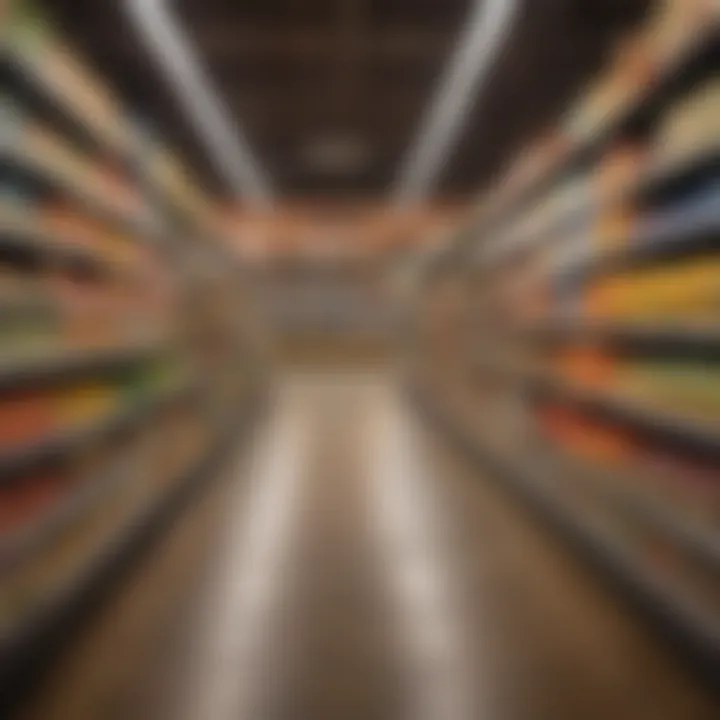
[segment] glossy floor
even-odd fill
[[[27,720],[397,719],[582,720],[691,720],[718,717],[718,708],[657,637],[563,543],[501,492],[494,478],[482,476],[418,423],[398,393],[390,374],[294,375],[281,382],[274,408],[224,477],[208,485],[192,508],[184,513],[68,647],[24,714]]]

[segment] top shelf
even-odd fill
[[[563,179],[597,159],[612,141],[634,130],[648,125],[698,77],[708,71],[716,60],[720,38],[720,21],[715,19],[701,30],[698,36],[687,42],[657,75],[654,81],[644,86],[597,131],[567,145],[561,150],[521,188],[505,197],[508,193],[498,193],[487,204],[490,208],[489,213],[483,213],[475,221],[483,223],[485,232],[496,231],[517,218],[519,213]]]
[[[183,173],[175,160],[162,146],[145,135],[124,110],[118,101],[69,49],[50,32],[45,32],[41,22],[31,22],[23,19],[13,22],[13,17],[0,32],[0,75],[13,98],[21,100],[47,121],[96,155],[102,162],[120,171],[129,180],[146,182],[148,190],[162,207],[195,231],[205,228],[207,209],[197,194],[190,189],[195,185],[189,178],[182,177]]]
[[[30,35],[30,31],[11,25],[5,32],[6,36],[0,50],[0,63],[12,89],[31,100],[34,105],[40,104],[62,119],[104,156],[112,159],[127,169],[136,167],[139,154],[135,149],[136,139],[129,123],[124,121],[122,109],[103,88],[63,46],[48,37],[37,38]]]
[[[702,152],[694,152],[685,156],[655,163],[632,182],[616,187],[607,196],[566,212],[547,226],[528,233],[515,233],[494,244],[491,252],[485,255],[486,264],[496,268],[498,263],[505,263],[526,251],[550,243],[554,243],[572,238],[577,231],[585,226],[588,216],[602,212],[604,208],[608,208],[621,202],[641,201],[664,191],[669,187],[681,185],[691,179],[707,175],[720,166],[720,146],[708,148]]]

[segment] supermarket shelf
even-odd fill
[[[646,198],[654,196],[674,186],[681,186],[690,180],[716,173],[720,167],[720,147],[716,146],[700,148],[689,154],[667,160],[660,160],[648,168],[631,188],[629,193],[630,199],[642,201]],[[621,199],[616,197],[614,201]]]
[[[612,118],[597,132],[579,143],[570,153],[567,163],[570,170],[586,164],[599,157],[600,153],[612,142],[634,128],[644,126],[651,122],[691,84],[701,74],[710,75],[713,62],[717,57],[718,40],[720,39],[720,23],[717,19],[702,28],[698,29],[699,37],[689,39],[684,46],[655,80],[646,85]]]
[[[19,564],[45,545],[86,512],[126,478],[126,472],[118,472],[113,469],[100,479],[88,479],[82,482],[80,487],[70,492],[38,521],[0,535],[0,575],[9,568]]]
[[[84,611],[96,604],[121,576],[123,571],[169,524],[181,511],[194,492],[203,484],[219,474],[220,469],[237,447],[238,438],[247,436],[262,406],[263,400],[262,393],[258,392],[257,396],[248,401],[230,422],[223,423],[216,433],[211,445],[200,460],[184,471],[168,492],[158,497],[132,519],[120,532],[101,547],[80,574],[58,589],[30,619],[0,639],[0,708],[15,708],[49,660],[83,618]]]
[[[500,450],[465,423],[429,389],[419,386],[410,389],[414,398],[427,418],[438,426],[477,463],[492,469],[495,475],[539,514],[547,519],[563,534],[572,539],[574,547],[593,560],[642,611],[644,616],[653,619],[668,638],[674,641],[686,658],[698,667],[711,684],[716,682],[720,668],[720,622],[716,616],[702,608],[651,569],[623,543],[616,538],[610,529],[593,517],[581,517],[578,511],[554,489],[553,472],[545,472],[538,464]]]
[[[125,177],[136,181],[149,171],[144,162],[140,137],[133,128],[116,125],[116,132],[112,133],[91,118],[88,112],[82,111],[65,97],[61,89],[53,86],[52,82],[43,76],[31,57],[27,57],[21,50],[11,47],[0,48],[0,66],[15,93],[28,100],[31,107],[42,107],[45,111],[40,115],[50,115],[51,125],[65,128],[74,137],[82,138],[103,161],[110,159],[121,168]],[[175,214],[189,221],[192,214],[179,204],[178,200],[171,197],[167,189],[155,182],[146,188]],[[106,219],[111,219],[112,213],[98,207]],[[138,227],[135,221],[129,220],[132,225]],[[115,221],[123,221],[122,217]],[[92,206],[98,204],[93,201]]]
[[[127,479],[128,469],[124,467],[119,471],[114,468],[98,479],[87,478],[39,520],[17,529],[0,535],[0,574],[10,566],[21,562],[71,524],[115,488]],[[98,425],[95,433],[88,432],[89,440],[94,441],[144,422],[156,413],[161,411],[171,403],[182,398],[192,389],[188,386],[178,390],[162,393],[147,401],[142,408],[136,408],[109,420],[104,426]]]
[[[553,319],[524,327],[520,333],[526,337],[543,342],[560,343],[582,341],[628,345],[644,345],[686,349],[720,350],[720,324],[712,323],[695,323],[691,322],[681,325],[665,322],[626,322],[622,321],[592,322],[554,320]]]
[[[33,441],[23,446],[0,452],[0,485],[14,481],[18,475],[29,472],[61,458],[66,457],[82,447],[91,447],[103,440],[128,430],[141,424],[151,413],[179,395],[176,391],[172,393],[161,393],[106,416],[67,430],[63,430]]]
[[[556,281],[564,283],[570,282],[579,283],[590,277],[619,270],[679,252],[683,254],[710,247],[717,248],[720,235],[720,210],[716,205],[709,205],[690,214],[678,213],[676,217],[665,217],[653,221],[632,234],[620,248],[599,254],[583,254],[575,258],[556,272]]]
[[[119,264],[104,258],[100,254],[79,245],[74,245],[66,240],[58,238],[41,230],[30,227],[14,228],[0,224],[0,248],[27,253],[47,260],[58,266],[73,268],[88,269],[99,272],[117,274],[121,272]]]
[[[490,217],[485,223],[484,232],[497,232],[501,227],[517,218],[518,214],[534,200],[547,192],[561,180],[580,168],[592,162],[614,140],[632,128],[657,116],[702,69],[710,65],[710,61],[717,53],[718,40],[720,35],[720,24],[716,21],[704,28],[701,37],[690,43],[655,81],[642,88],[632,101],[594,135],[578,142],[567,150],[537,178],[506,201],[498,200]],[[632,193],[643,193],[666,182],[672,174],[685,171],[684,166],[668,167],[653,170],[632,189]]]
[[[661,193],[671,187],[681,186],[692,178],[704,175],[720,168],[720,148],[714,147],[672,161],[662,162],[650,167],[634,182],[628,186],[619,186],[608,196],[593,205],[588,205],[568,211],[548,227],[524,237],[511,239],[492,246],[491,252],[487,257],[486,265],[496,265],[510,260],[518,253],[553,242],[562,242],[572,237],[576,230],[583,225],[584,219],[602,212],[603,208],[610,208],[622,202],[640,202]]]
[[[37,351],[5,359],[0,365],[0,392],[18,389],[29,384],[40,384],[66,377],[79,376],[88,373],[97,373],[120,366],[140,363],[162,352],[166,345],[159,341],[128,344],[127,345],[93,348],[69,348],[57,350],[45,347]]]
[[[59,87],[54,87],[48,78],[44,77],[30,54],[7,43],[0,51],[0,64],[3,68],[12,87],[24,97],[29,94],[35,102],[40,102],[43,106],[52,110],[54,115],[63,118],[65,124],[72,126],[76,133],[87,139],[101,154],[118,162],[124,167],[130,169],[135,165],[135,159],[130,150],[130,140],[131,134],[129,130],[125,133],[125,141],[113,137],[98,123],[93,121],[89,113],[83,112],[65,97]]]
[[[588,482],[594,491],[605,498],[610,504],[621,506],[645,523],[671,538],[692,555],[715,569],[720,571],[720,532],[701,527],[665,504],[654,499],[649,493],[641,492],[632,489],[634,480],[628,477],[628,482],[615,481],[607,477],[607,471],[601,471],[582,462],[558,457],[557,472],[561,472],[582,478],[583,482]]]
[[[697,557],[713,564],[720,570],[720,534],[701,529],[660,503],[645,495],[631,492],[632,483],[627,483],[620,491],[618,483],[612,483],[598,477],[599,473],[596,469],[582,468],[577,463],[571,472],[575,475],[581,475],[592,483],[596,490],[601,492],[614,502],[618,502],[631,509],[634,513],[675,539],[687,550]],[[523,374],[505,365],[489,364],[483,363],[476,369],[480,372],[489,373],[493,376],[523,378]],[[661,421],[663,432],[668,428],[673,432],[687,430],[685,426],[675,425],[675,420],[659,419],[656,413],[650,410],[643,410],[642,419],[651,418],[654,426]],[[594,404],[602,402],[605,409],[605,399],[593,395],[591,399],[583,394],[582,402],[590,401]],[[614,412],[619,406],[624,415],[631,407],[623,403],[619,405],[612,400]],[[720,448],[720,427],[714,437],[715,448]],[[633,419],[636,420],[637,409],[632,407]],[[702,441],[709,440],[712,444],[713,436],[707,438],[703,434]],[[567,387],[563,386],[561,392],[566,393]],[[572,390],[574,400],[576,391]]]
[[[553,378],[528,375],[520,378],[530,386],[575,404],[604,413],[653,434],[681,444],[707,456],[716,457],[720,456],[720,425],[689,418],[657,408],[642,406],[631,400],[613,396],[608,392],[587,390]]]
[[[159,230],[153,227],[149,218],[136,217],[119,208],[105,193],[94,191],[72,180],[60,163],[54,163],[46,158],[40,159],[16,146],[2,149],[0,160],[2,164],[25,174],[44,185],[48,185],[78,204],[99,220],[125,232],[151,240],[159,235]]]

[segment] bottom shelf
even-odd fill
[[[656,626],[697,670],[700,674],[714,684],[720,676],[720,618],[711,611],[695,602],[643,560],[641,556],[614,534],[609,526],[589,513],[581,513],[558,493],[551,473],[493,441],[491,429],[486,433],[476,430],[477,424],[470,421],[425,380],[412,385],[410,390],[423,415],[435,425],[477,463],[490,468],[494,475],[536,512],[547,520],[596,566],[603,570],[607,576],[640,610],[644,616],[655,621]]]
[[[119,532],[112,534],[93,554],[91,559],[44,603],[31,618],[0,639],[0,716],[4,716],[20,701],[57,648],[96,601],[102,597],[130,563],[182,508],[191,491],[218,472],[241,436],[248,430],[259,410],[261,403],[259,394],[247,401],[235,418],[220,424],[208,450],[162,492],[151,500],[146,507],[123,524]]]

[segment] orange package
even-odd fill
[[[15,447],[24,445],[42,437],[53,431],[56,421],[54,398],[51,393],[38,391],[15,393],[0,400],[0,449],[5,450]]]
[[[594,387],[606,387],[612,382],[615,365],[615,359],[599,348],[593,345],[579,345],[562,349],[556,356],[555,365],[562,379],[585,386]]]

